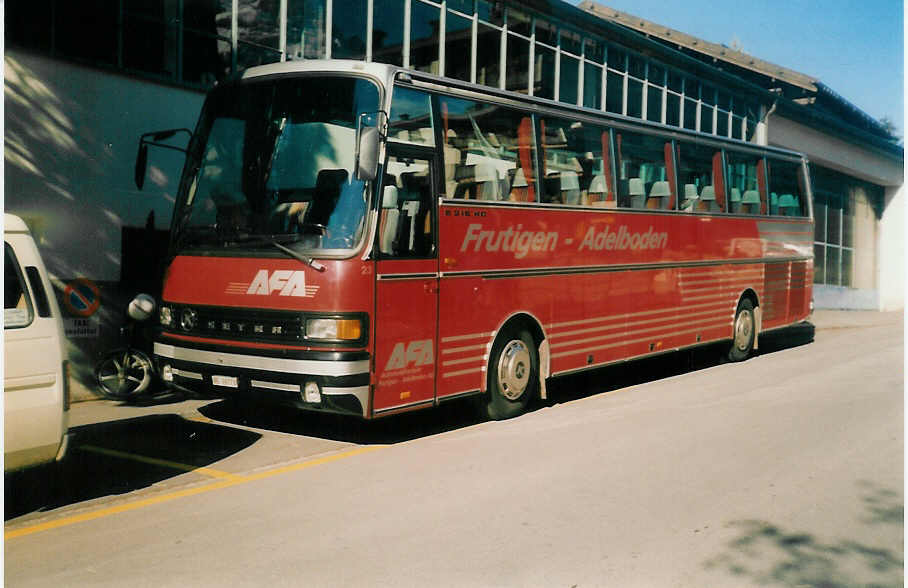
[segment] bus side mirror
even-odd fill
[[[167,149],[179,151],[186,154],[189,149],[161,142],[167,140],[179,133],[186,133],[192,139],[192,133],[189,129],[183,128],[146,133],[141,135],[135,164],[134,175],[135,184],[140,191],[143,188],[147,169],[148,151],[148,146],[151,145]]]
[[[135,164],[134,177],[135,183],[139,191],[143,189],[146,174],[147,166],[148,149],[146,143],[140,142],[139,148]]]
[[[377,172],[379,145],[380,136],[379,131],[376,127],[361,127],[359,135],[359,139],[357,147],[357,162],[356,175],[359,180],[364,181],[371,181],[375,179]]]

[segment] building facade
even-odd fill
[[[118,295],[131,296],[137,277],[151,272],[147,261],[134,254],[137,231],[167,230],[182,161],[179,153],[155,153],[144,192],[137,192],[132,179],[138,136],[145,131],[194,126],[206,89],[249,66],[283,60],[337,58],[375,61],[685,129],[806,152],[812,162],[816,220],[816,298],[818,307],[891,309],[903,307],[903,152],[884,127],[813,78],[587,1],[575,6],[559,1],[406,0],[94,0],[87,2],[37,0],[6,3],[5,163],[5,209],[24,217],[36,234],[49,268],[61,290],[73,278],[87,277],[112,294],[99,321],[113,321],[120,314]]]

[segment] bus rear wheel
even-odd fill
[[[504,420],[524,413],[533,395],[537,393],[539,382],[539,363],[538,354],[532,337],[526,330],[506,329],[501,332],[493,345],[488,372],[488,401],[486,405],[487,416],[494,420]]]
[[[753,302],[745,297],[739,302],[735,316],[734,325],[733,341],[727,355],[729,360],[735,362],[742,361],[748,358],[753,350],[756,334],[756,325]]]

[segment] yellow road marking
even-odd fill
[[[199,467],[163,459],[149,457],[120,451],[92,445],[83,445],[78,448],[103,455],[126,459],[188,472],[193,472],[215,478],[224,479],[241,479],[241,476],[205,467]]]
[[[98,510],[11,530],[4,533],[4,539],[8,540],[19,537],[97,519],[162,503],[181,498],[200,494],[305,469],[374,451],[386,447],[385,445],[360,447],[347,451],[318,458],[308,461],[263,471],[245,476],[231,476],[206,485],[172,492]]]

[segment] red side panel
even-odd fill
[[[516,312],[532,316],[541,325],[550,347],[552,374],[612,361],[730,337],[737,300],[748,288],[780,312],[778,324],[804,318],[809,300],[809,262],[790,262],[791,258],[808,258],[812,253],[812,224],[801,220],[640,213],[617,210],[588,211],[554,208],[543,211],[519,207],[465,206],[445,203],[441,206],[440,237],[441,282],[440,287],[438,396],[484,388],[489,347],[498,328]],[[787,281],[778,283],[781,299],[772,298],[775,278],[764,275],[777,265],[785,267]],[[798,291],[790,305],[787,296],[789,284]]]

